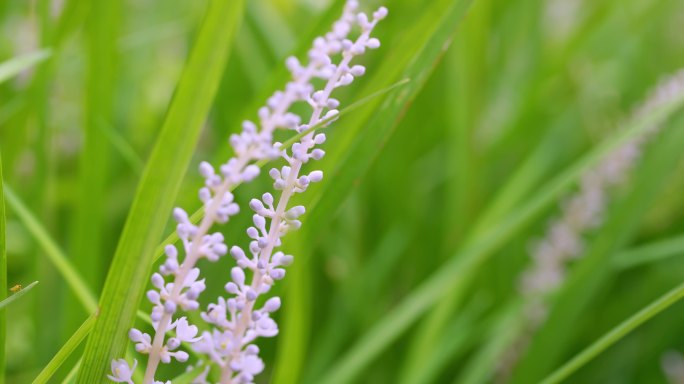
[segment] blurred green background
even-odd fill
[[[541,330],[530,335],[532,347],[520,347],[516,327],[501,320],[505,309],[516,306],[519,274],[528,266],[530,241],[541,237],[564,197],[574,192],[577,176],[546,200],[541,196],[553,180],[626,127],[634,110],[661,78],[683,67],[684,1],[488,0],[463,1],[372,0],[360,2],[368,12],[385,4],[391,15],[375,29],[383,47],[361,57],[367,74],[336,95],[345,106],[408,76],[412,82],[371,101],[334,124],[325,147],[334,160],[322,163],[327,177],[301,232],[286,238],[285,247],[295,255],[295,264],[277,291],[283,296],[280,336],[260,342],[267,367],[257,383],[367,383],[536,382],[631,315],[684,280],[684,166],[683,115],[675,111],[662,125],[662,134],[644,147],[642,160],[627,184],[611,193],[605,223],[586,236],[588,263],[577,261],[568,269],[571,283],[548,299],[552,314]],[[0,83],[0,146],[5,184],[64,254],[94,292],[100,291],[143,170],[210,1],[151,1],[11,0],[0,2],[0,62],[39,52],[39,62]],[[252,119],[267,96],[284,84],[283,60],[292,53],[302,57],[312,38],[327,29],[344,2],[317,0],[247,0],[213,104],[189,168],[175,171],[186,175],[176,204],[193,212],[199,205],[196,192],[202,181],[196,170],[200,160],[225,161],[230,153],[226,140],[246,117]],[[30,383],[88,315],[47,254],[51,253],[9,199],[7,205],[7,287],[41,282],[6,309],[6,383]],[[676,304],[580,368],[567,380],[577,383],[668,383],[662,361],[668,351],[684,351],[684,305]],[[209,289],[202,295],[205,304],[221,294],[233,259],[225,258],[205,271]],[[248,213],[222,227],[229,244],[245,244]],[[235,193],[244,211],[249,199],[271,188],[267,179],[262,178]],[[541,204],[502,238],[497,230],[524,206]],[[78,359],[79,350],[57,372],[51,382],[61,383]],[[507,350],[521,355],[509,374],[501,374]],[[491,246],[470,264],[471,244]],[[403,104],[389,117],[382,107],[397,100]],[[455,273],[435,278],[448,264]],[[170,377],[182,371],[165,367],[162,372]],[[343,136],[351,124],[354,137]],[[448,33],[433,32],[442,25]]]

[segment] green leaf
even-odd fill
[[[390,82],[393,76],[404,77],[413,79],[409,86],[396,92],[395,97],[388,98],[383,104],[366,107],[364,115],[349,123],[342,138],[335,137],[336,143],[326,157],[329,163],[341,164],[328,177],[335,183],[326,183],[323,189],[314,196],[312,206],[316,206],[305,224],[312,228],[323,228],[332,215],[341,205],[355,181],[364,174],[402,116],[405,110],[421,89],[446,49],[456,27],[472,2],[471,1],[433,2],[418,22],[404,35],[407,40],[399,43],[402,48],[401,52],[395,54],[401,56],[389,58],[383,61],[387,67],[374,69],[379,75],[368,84]],[[375,340],[382,339],[398,330],[390,324],[379,324],[369,333],[370,337],[355,345],[320,381],[328,383],[344,383],[352,381],[385,347],[382,342],[376,344]],[[435,17],[442,21],[435,24]]]
[[[612,329],[595,342],[583,350],[565,364],[553,372],[542,381],[542,384],[548,384],[559,383],[566,379],[574,372],[583,366],[604,351],[627,335],[638,327],[676,303],[684,297],[684,284],[681,284],[651,303],[635,314]]]
[[[47,49],[43,49],[38,51],[22,55],[0,63],[0,84],[15,76],[27,69],[45,60],[51,56],[51,50]]]
[[[19,287],[17,292],[13,294],[1,301],[0,302],[0,310],[4,310],[5,307],[10,304],[24,295],[38,284],[38,281],[34,281],[27,286],[22,288],[23,287]]]
[[[546,208],[553,203],[589,169],[599,162],[603,157],[621,144],[641,134],[650,127],[660,123],[684,103],[684,96],[678,95],[662,106],[629,122],[623,131],[611,138],[560,173],[523,204],[500,220],[493,226],[474,236],[436,272],[409,294],[391,311],[380,320],[339,361],[328,377],[333,382],[348,382],[403,333],[417,319],[440,300],[447,305],[439,312],[435,322],[435,332],[439,332],[450,317],[453,309],[460,303],[471,279],[475,276],[482,263],[496,250],[527,225]]]
[[[4,302],[7,295],[7,268],[6,245],[6,226],[5,203],[3,188],[2,158],[0,155],[0,300]],[[0,384],[5,384],[5,379],[6,357],[5,353],[6,347],[6,314],[4,311],[0,311]]]
[[[124,355],[127,331],[132,324],[152,266],[155,248],[160,239],[198,139],[201,128],[211,105],[227,60],[234,34],[241,19],[244,1],[213,0],[209,4],[207,11],[165,119],[162,129],[145,169],[107,277],[100,302],[100,315],[88,340],[77,382],[87,384],[103,382],[111,360]]]
[[[45,229],[25,207],[18,199],[16,202],[21,209],[23,215],[19,216],[29,224],[25,224],[32,234],[51,257],[50,261],[56,260],[65,267],[59,270],[67,281],[74,280],[77,284],[69,284],[73,287],[81,286],[85,288],[85,284],[80,276],[66,258],[63,251],[58,247],[56,243],[49,235]],[[375,92],[344,109],[340,111],[339,118],[359,107],[371,99],[386,93],[402,85],[406,84],[409,80],[403,80],[385,89]],[[302,137],[312,131],[323,127],[328,120],[323,119],[320,123],[314,125],[307,130],[296,135],[283,143],[283,148],[288,148]],[[148,315],[139,310],[136,313],[137,317],[150,325],[151,321]],[[86,334],[92,330],[93,326],[85,328],[85,322],[80,327],[85,329]],[[202,211],[200,210],[194,214],[198,219],[201,217]],[[197,354],[192,349],[188,349],[191,355]],[[260,161],[260,166],[264,165],[267,161]],[[155,262],[160,255],[155,255]],[[93,309],[86,306],[85,309]]]
[[[57,353],[43,369],[35,379],[34,378],[33,384],[43,384],[48,383],[54,374],[59,368],[71,355],[86,337],[93,327],[97,316],[93,314],[86,319],[86,320],[68,340]]]
[[[64,278],[74,294],[79,301],[88,312],[94,312],[97,307],[97,301],[92,291],[79,274],[63,252],[34,215],[29,210],[21,200],[8,185],[4,185],[5,195],[8,205],[45,252],[46,256]]]
[[[675,256],[679,256],[684,254],[684,236],[679,235],[667,239],[661,240],[634,248],[623,251],[615,255],[613,262],[613,266],[618,269],[625,269],[632,268],[652,263]]]
[[[573,326],[582,314],[582,310],[609,281],[612,255],[630,239],[645,213],[651,206],[673,171],[672,165],[681,159],[681,148],[684,143],[684,130],[680,129],[682,120],[679,120],[680,124],[665,129],[657,141],[648,146],[648,155],[639,169],[628,195],[615,204],[606,220],[604,225],[564,283],[563,287],[553,300],[547,320],[537,333],[527,352],[514,373],[512,382],[517,383],[535,382],[543,378],[563,356],[570,346],[569,342],[577,330]]]

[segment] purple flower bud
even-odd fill
[[[237,267],[233,267],[231,270],[231,276],[234,282],[239,286],[240,286],[244,285],[245,277],[244,271],[241,268]]]
[[[266,301],[263,308],[266,311],[270,313],[277,311],[280,307],[281,306],[281,302],[280,298],[276,296],[277,297],[273,297]]]

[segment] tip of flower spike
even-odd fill
[[[379,20],[381,20],[385,18],[388,14],[388,10],[386,7],[382,6],[376,10],[373,14],[374,19]]]

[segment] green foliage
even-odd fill
[[[127,333],[132,324],[152,265],[154,249],[161,235],[197,141],[227,59],[232,36],[241,18],[243,3],[217,0],[211,2],[189,59],[181,77],[159,136],[146,166],[107,277],[100,301],[99,312],[93,331],[88,339],[78,379],[79,383],[104,382],[110,360],[121,356],[127,341]]]
[[[284,250],[296,256],[285,280],[273,288],[284,304],[276,315],[281,334],[259,343],[266,366],[256,383],[366,383],[607,382],[664,383],[663,356],[670,351],[684,352],[682,289],[684,262],[684,171],[681,91],[662,108],[634,117],[633,111],[661,78],[683,67],[680,33],[684,3],[649,0],[602,1],[408,0],[361,0],[362,10],[387,5],[390,14],[376,29],[383,46],[359,59],[368,70],[350,87],[336,91],[342,116],[326,130],[324,179],[295,201],[306,206],[302,230],[284,238]],[[0,147],[3,157],[0,193],[0,325],[6,316],[7,335],[0,337],[0,383],[103,383],[112,358],[147,359],[135,353],[125,335],[134,322],[149,328],[149,303],[140,299],[165,244],[178,241],[170,218],[172,206],[185,207],[199,221],[196,164],[203,159],[219,165],[231,155],[226,139],[289,79],[284,57],[292,54],[303,59],[314,37],[323,33],[338,16],[345,1],[224,0],[149,2],[0,2],[0,43]],[[643,145],[637,166],[619,187],[607,193],[603,222],[585,234],[583,255],[569,263],[561,287],[545,298],[549,316],[538,329],[530,331],[518,280],[530,262],[530,245],[545,233],[548,224],[588,170],[611,154],[612,150],[657,124],[662,132]],[[267,175],[234,191],[242,212],[220,228],[230,245],[246,245],[245,229],[250,221],[249,199],[271,189]],[[200,264],[208,286],[201,298],[203,306],[220,296],[234,261],[227,256],[215,264]],[[201,370],[162,365],[159,376],[188,384]],[[289,146],[297,139],[278,132],[276,139]],[[39,280],[13,295],[9,287]],[[189,318],[205,330],[196,312]]]
[[[5,290],[7,287],[7,267],[6,244],[6,219],[5,210],[4,187],[2,168],[2,159],[0,155],[0,291],[0,304],[4,303],[8,300],[6,297],[7,295]],[[2,346],[6,345],[6,316],[5,311],[0,311],[0,345]],[[0,351],[0,384],[5,384],[5,379],[6,362],[5,353],[5,348],[3,347]]]
[[[0,63],[0,83],[4,82],[25,70],[46,59],[50,56],[51,52],[50,50],[41,50],[36,52],[25,54]]]

